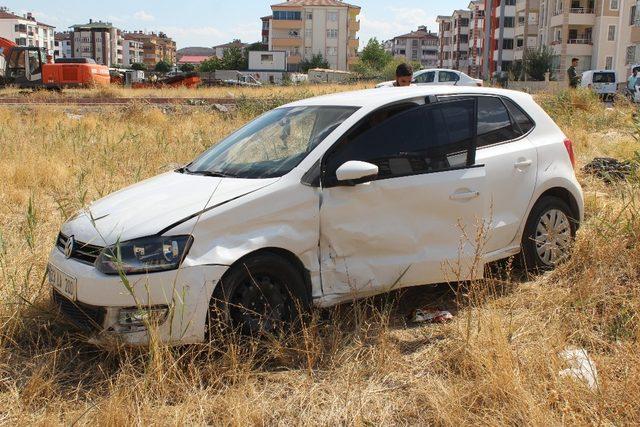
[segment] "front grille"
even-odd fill
[[[53,294],[53,300],[56,306],[65,319],[77,327],[87,332],[98,331],[102,328],[105,317],[105,309],[103,308],[86,305],[78,302],[74,302],[69,300],[56,291],[54,289]]]
[[[81,242],[75,241],[73,250],[70,258],[88,264],[93,265],[103,249],[102,247]],[[61,233],[57,237],[56,245],[64,254],[65,248],[69,237]]]

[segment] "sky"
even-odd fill
[[[179,48],[190,46],[204,46],[209,47],[239,38],[245,42],[260,41],[261,26],[260,17],[271,14],[270,6],[281,0],[224,0],[102,0],[0,0],[0,6],[4,5],[11,11],[21,15],[31,11],[39,21],[55,26],[57,31],[66,30],[70,25],[86,23],[90,19],[107,21],[124,30],[162,31],[176,40]],[[359,35],[362,47],[372,36],[384,40],[416,29],[418,25],[425,25],[433,31],[437,29],[435,20],[438,15],[450,15],[454,9],[466,8],[470,0],[350,0],[361,7],[361,28]]]

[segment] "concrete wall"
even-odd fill
[[[282,51],[249,51],[248,66],[250,71],[286,71],[287,67],[286,58],[286,52]]]

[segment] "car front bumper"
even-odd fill
[[[155,340],[170,344],[188,344],[202,342],[204,338],[207,314],[213,290],[228,268],[227,266],[191,266],[172,271],[130,276],[126,277],[127,285],[121,277],[102,274],[93,266],[71,259],[67,259],[58,248],[53,248],[49,258],[49,263],[64,274],[76,279],[75,298],[69,298],[53,289],[53,300],[66,319],[92,335],[91,341],[96,343],[116,341],[129,345],[148,345],[152,334],[147,328],[132,328],[121,323],[120,316],[123,310],[131,309],[166,308],[168,313],[152,328]]]

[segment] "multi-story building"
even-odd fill
[[[420,26],[417,30],[403,35],[397,36],[393,38],[391,52],[394,57],[398,57],[405,58],[407,61],[418,62],[424,67],[436,67],[438,64],[438,35],[430,32],[425,26]]]
[[[338,70],[348,70],[349,66],[357,59],[357,52],[359,45],[357,34],[360,28],[360,23],[357,18],[360,12],[360,7],[337,0],[291,0],[271,6],[273,14],[269,31],[269,51],[286,51],[289,71],[298,71],[300,62],[304,59],[309,59],[314,55],[321,54],[329,64],[330,68]]]
[[[73,32],[73,37],[71,40],[71,45],[73,57],[78,58],[92,58],[99,64],[111,66],[123,63],[123,49],[122,45],[123,39],[121,32],[109,22],[95,21],[91,20],[86,24],[80,24],[72,26]]]
[[[484,43],[488,48],[484,49],[484,64],[485,77],[489,77],[494,71],[509,71],[514,60],[514,45],[516,13],[516,0],[485,0],[485,12],[486,16],[485,25],[486,29],[485,33],[487,38]]]
[[[20,46],[33,46],[46,48],[48,54],[53,54],[54,50],[54,27],[37,21],[31,12],[23,16],[20,16],[11,12],[3,6],[0,10],[0,36],[13,41]]]
[[[522,61],[525,56],[525,52],[529,49],[537,49],[538,45],[539,4],[539,0],[516,0],[515,11],[514,49],[514,61]]]
[[[483,58],[483,50],[485,34],[484,31],[485,11],[484,6],[484,0],[472,0],[469,5],[470,14],[469,37],[469,52],[468,56],[469,60],[469,75],[476,78],[480,78],[484,77],[482,72]]]
[[[171,64],[176,64],[176,43],[172,39],[162,32],[157,33],[153,32],[134,31],[134,32],[127,33],[127,39],[140,42],[143,46],[143,63],[149,68],[154,68],[156,64],[162,61],[165,61]]]
[[[69,31],[63,32],[56,32],[54,36],[55,39],[54,44],[54,58],[57,59],[73,58],[72,41],[73,33]]]
[[[559,80],[566,80],[566,71],[574,57],[580,59],[578,71],[593,69],[611,69],[616,70],[620,80],[627,77],[631,63],[635,61],[635,55],[640,38],[640,31],[637,27],[636,19],[637,1],[621,0],[540,0],[540,20],[538,38],[538,44],[551,46],[553,54],[553,75]]]
[[[451,16],[440,16],[436,19],[439,25],[439,37],[440,41],[439,58],[439,66],[443,68],[449,68],[459,70],[465,72],[469,72],[469,46],[470,22],[471,12],[468,10],[455,10]]]
[[[226,51],[232,48],[237,48],[243,51],[248,45],[247,43],[243,43],[240,39],[236,39],[231,42],[219,45],[212,47],[215,51],[215,56],[222,60]]]
[[[262,43],[268,46],[269,45],[271,22],[274,16],[270,15],[269,16],[265,16],[261,18],[262,29],[261,30],[261,39]]]
[[[123,60],[122,64],[126,67],[131,67],[135,63],[144,63],[144,43],[136,39],[131,37],[129,33],[124,34],[123,47]]]

